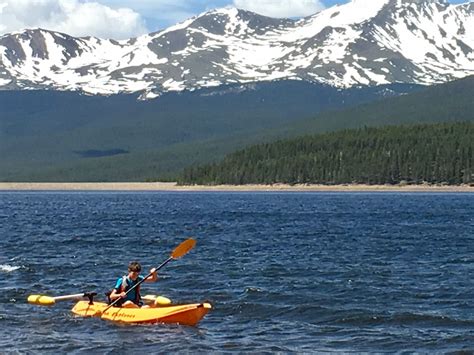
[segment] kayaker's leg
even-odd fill
[[[125,302],[122,306],[124,308],[141,308],[138,305],[133,302],[129,300]]]

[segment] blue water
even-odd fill
[[[392,352],[441,352],[474,351],[474,194],[368,193],[121,193],[0,192],[0,353],[101,353],[148,352],[315,352],[319,351]],[[70,312],[73,302],[66,301],[49,308],[30,305],[25,300],[31,292],[54,296],[89,291],[106,292],[125,271],[128,261],[138,259],[147,270],[162,263],[177,245],[191,235],[197,239],[197,247],[181,259],[173,261],[161,271],[159,283],[143,285],[143,293],[163,294],[176,302],[210,301],[214,308],[197,327],[172,325],[124,326],[93,318],[76,318]]]

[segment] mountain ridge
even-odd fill
[[[120,41],[90,37],[75,38],[66,34],[40,29],[12,33],[0,36],[0,89],[7,90],[41,89],[75,91],[91,94],[141,93],[141,99],[151,99],[170,91],[192,90],[223,85],[276,80],[301,80],[343,88],[398,83],[429,85],[448,81],[474,74],[474,2],[452,5],[442,0],[353,0],[347,4],[335,6],[299,20],[270,18],[234,8],[224,8],[209,11],[163,30],[127,40]]]

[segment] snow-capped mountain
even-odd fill
[[[233,8],[213,10],[162,31],[123,41],[105,40],[91,37],[76,38],[60,33],[40,29],[11,33],[0,37],[0,89],[34,89],[77,90],[92,94],[104,94],[142,92],[144,98],[151,98],[168,91],[190,90],[227,84],[290,79],[303,80],[342,87],[396,83],[430,84],[444,82],[474,74],[474,2],[452,5],[443,0],[353,0],[346,4],[333,7],[301,20],[273,19]]]

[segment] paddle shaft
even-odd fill
[[[145,278],[141,280],[128,290],[125,294],[125,296],[130,292],[140,285],[144,282],[151,276],[152,276],[152,273],[149,273]],[[103,313],[116,304],[123,298],[121,297],[119,297],[101,312]],[[175,258],[172,257],[170,257],[159,266],[155,269],[155,272],[159,270],[163,267],[169,262]]]

